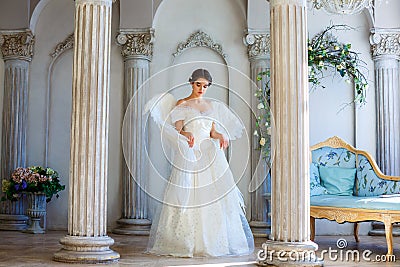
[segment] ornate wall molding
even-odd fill
[[[67,50],[72,49],[74,46],[74,35],[72,32],[66,39],[58,44],[57,45],[53,52],[50,54],[52,58],[56,58],[61,54]]]
[[[153,55],[154,30],[154,29],[150,28],[148,29],[143,29],[121,30],[119,33],[116,40],[118,45],[122,46],[121,51],[122,56],[126,59],[127,58],[143,58],[151,60]]]
[[[400,29],[392,29],[388,30],[384,29],[372,29],[371,32],[370,39],[372,55],[373,57],[386,56],[391,56],[395,57],[400,60]]]
[[[4,32],[0,34],[0,41],[1,51],[4,60],[11,59],[20,59],[28,61],[31,61],[33,54],[33,47],[35,42],[35,38],[30,30],[15,32]]]
[[[45,138],[44,142],[45,146],[44,160],[44,164],[47,165],[48,161],[49,153],[50,127],[51,108],[52,108],[50,100],[51,100],[52,86],[51,79],[53,72],[53,67],[54,65],[63,53],[74,48],[74,33],[71,33],[68,37],[56,45],[54,51],[50,54],[51,60],[48,67],[47,74],[47,83],[45,101],[45,133],[44,138]]]
[[[249,31],[248,31],[244,38],[244,42],[245,44],[248,48],[248,53],[249,59],[262,58],[269,58],[271,49],[271,45],[270,34],[265,32]]]
[[[188,39],[185,41],[178,44],[177,49],[175,53],[173,53],[173,56],[176,57],[182,54],[185,50],[196,47],[205,47],[213,50],[220,55],[221,55],[225,60],[227,55],[223,52],[222,45],[218,43],[215,42],[209,35],[204,32],[200,30],[199,30],[190,35]]]

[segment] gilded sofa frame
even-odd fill
[[[384,223],[388,251],[387,255],[393,255],[393,239],[392,232],[394,223],[400,222],[400,210],[396,211],[392,210],[374,210],[354,208],[345,208],[326,206],[310,206],[310,216],[311,236],[311,240],[314,240],[315,236],[315,219],[326,219],[340,223],[349,222],[355,223],[354,226],[354,235],[356,242],[359,242],[358,232],[359,222],[370,221],[379,221]],[[369,161],[374,171],[379,178],[392,181],[400,181],[400,177],[394,176],[390,176],[383,174],[372,157],[368,152],[361,150],[355,148],[338,137],[334,136],[326,140],[311,147],[311,151],[324,147],[339,148],[344,148],[354,153],[356,158],[356,169],[358,166],[358,155],[364,155]]]

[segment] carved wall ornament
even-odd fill
[[[361,151],[359,150],[358,150],[351,145],[349,144],[345,141],[337,136],[333,136],[324,141],[311,146],[311,151],[324,147],[340,148],[344,148],[354,153],[357,153]]]
[[[58,44],[57,45],[54,51],[54,52],[51,53],[51,57],[54,58],[56,58],[61,54],[67,50],[72,49],[74,46],[74,34],[72,33],[63,41]]]
[[[396,30],[392,30],[388,31],[384,30],[373,29],[371,32],[370,40],[372,53],[373,57],[385,55],[396,56],[400,61],[400,29]]]
[[[249,33],[245,36],[244,41],[248,48],[248,53],[249,59],[255,58],[258,57],[262,57],[264,58],[269,57],[271,49],[271,45],[270,34],[268,33]]]
[[[145,30],[141,29],[142,30],[130,30],[122,31],[118,34],[117,39],[117,44],[122,45],[121,53],[124,58],[135,57],[142,57],[151,60],[153,53],[154,29],[149,29]]]
[[[225,59],[228,56],[223,52],[222,45],[215,42],[209,35],[204,32],[200,30],[199,30],[190,35],[188,39],[184,42],[179,43],[177,47],[177,49],[175,53],[173,53],[173,56],[176,57],[180,55],[186,50],[190,48],[199,47],[205,47],[213,50],[220,55]]]
[[[4,60],[11,59],[21,59],[31,61],[33,54],[33,48],[35,41],[34,37],[31,31],[27,30],[22,32],[14,32],[4,33],[0,35],[0,40],[1,52]]]

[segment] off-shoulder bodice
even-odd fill
[[[210,133],[212,126],[213,121],[214,123],[215,117],[213,114],[213,108],[206,111],[201,111],[194,108],[190,106],[179,105],[174,108],[171,113],[171,120],[173,124],[177,121],[182,120],[184,121],[184,130],[192,133],[194,137],[195,142],[195,146],[199,144],[204,140],[210,138]]]

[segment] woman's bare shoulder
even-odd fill
[[[185,99],[179,99],[176,104],[176,106],[178,106],[186,102],[188,100],[184,98]]]

